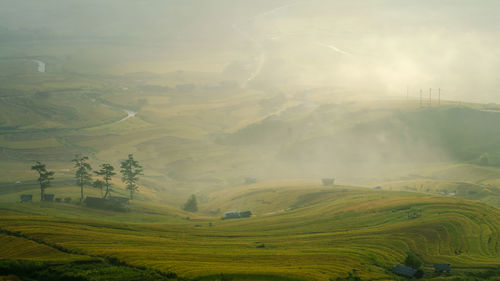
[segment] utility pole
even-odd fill
[[[432,104],[432,88],[429,88],[429,106],[433,105]]]
[[[422,89],[420,89],[420,107],[422,107]]]
[[[406,95],[407,93],[406,98],[408,101],[409,97],[409,88],[407,84],[407,88]]]
[[[440,107],[440,95],[441,91],[439,87],[438,92],[438,104]]]

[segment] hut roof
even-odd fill
[[[451,268],[450,264],[434,264],[434,266],[435,270],[440,271],[450,271],[451,269]]]
[[[417,270],[410,267],[405,266],[401,265],[397,265],[393,268],[393,272],[396,274],[407,277],[413,278],[417,272]]]

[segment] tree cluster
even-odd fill
[[[405,265],[412,268],[417,269],[418,269],[422,266],[422,262],[419,258],[418,256],[411,252],[408,252],[408,254],[404,262]]]
[[[184,204],[183,209],[183,210],[191,212],[196,212],[198,211],[197,200],[194,194],[187,200],[188,201]]]
[[[112,190],[112,177],[116,175],[114,168],[110,163],[104,163],[99,165],[100,169],[94,171],[88,162],[89,158],[86,156],[76,155],[72,162],[74,163],[76,184],[80,187],[80,201],[83,201],[84,197],[84,186],[91,186],[97,188],[101,191],[102,198],[106,199],[110,197],[110,193]],[[134,159],[133,154],[129,154],[126,160],[121,161],[121,168],[120,172],[122,176],[121,178],[122,182],[126,185],[126,189],[130,192],[130,199],[133,199],[134,192],[137,192],[139,187],[137,183],[139,179],[139,176],[143,175],[143,170],[139,162]],[[50,182],[54,179],[55,172],[47,170],[46,165],[38,161],[31,169],[38,172],[39,176],[38,180],[41,192],[41,200],[44,201],[45,189],[50,186]],[[100,178],[93,180],[92,177],[92,172]]]

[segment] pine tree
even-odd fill
[[[114,172],[114,168],[112,165],[104,163],[106,164],[100,164],[101,169],[98,171],[94,171],[95,174],[103,177],[105,188],[106,186],[106,191],[103,197],[104,198],[108,198],[110,194],[110,188],[112,185],[111,181],[112,177],[113,176],[117,174]],[[95,185],[97,184],[97,180],[94,184]]]
[[[37,171],[39,175],[38,181],[40,185],[41,197],[41,201],[44,201],[45,189],[50,186],[50,181],[54,179],[53,177],[55,173],[53,171],[49,171],[47,170],[45,165],[38,161],[37,160],[35,165],[31,167],[31,170]]]
[[[87,163],[88,159],[88,157],[87,156],[75,155],[75,158],[71,161],[75,163],[74,166],[76,169],[75,173],[75,177],[77,181],[77,185],[80,186],[81,195],[80,202],[82,202],[84,197],[84,186],[86,185],[90,185],[92,184],[92,180],[91,175],[90,173],[92,169],[89,163]]]
[[[121,168],[122,180],[126,185],[126,189],[130,191],[130,198],[132,201],[134,193],[138,190],[137,180],[138,181],[140,175],[143,175],[143,170],[141,166],[138,161],[134,160],[133,154],[129,154],[127,159],[121,162]]]
[[[408,254],[404,262],[405,265],[411,267],[415,269],[419,269],[421,267],[422,263],[422,262],[414,253],[410,252],[408,252]]]
[[[107,184],[103,181],[99,179],[98,179],[96,180],[92,183],[92,185],[93,187],[99,189],[100,191],[101,197],[103,197],[103,189],[106,185]]]
[[[194,194],[187,200],[183,208],[183,210],[191,212],[197,212],[198,210],[197,204],[197,200]]]

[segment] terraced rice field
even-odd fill
[[[120,223],[100,222],[98,217],[92,219],[72,219],[30,215],[7,211],[1,211],[0,227],[8,231],[19,232],[32,238],[90,255],[115,257],[128,263],[176,273],[183,277],[190,278],[224,273],[245,276],[269,275],[296,278],[304,280],[327,280],[331,277],[345,276],[354,268],[363,279],[390,280],[395,277],[388,271],[392,266],[403,262],[408,251],[416,253],[428,268],[434,263],[449,263],[462,270],[474,270],[500,267],[500,211],[496,208],[480,203],[460,199],[428,196],[417,193],[389,191],[377,191],[351,187],[285,186],[257,191],[241,190],[245,194],[227,193],[228,199],[232,196],[241,201],[257,210],[257,215],[249,219],[229,220],[221,221],[214,217],[200,217],[163,223]],[[270,198],[266,192],[279,194],[268,204],[259,204],[276,208],[288,207],[279,213],[257,208],[261,195]],[[3,257],[16,258],[10,250],[2,249],[0,253]],[[30,252],[37,253],[37,244],[26,244]],[[132,222],[134,217],[142,215],[138,210],[127,214]],[[407,214],[417,212],[421,215],[416,218],[409,218]],[[181,214],[170,214],[165,210],[165,216],[178,216]],[[57,258],[60,254],[55,251],[52,258]],[[47,258],[45,253],[40,257]]]

